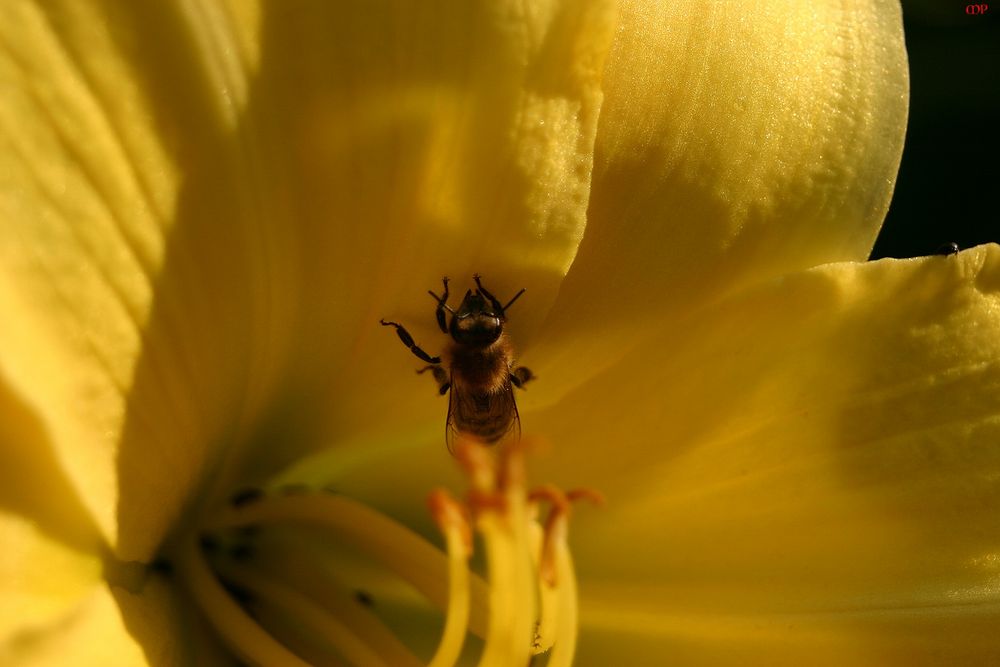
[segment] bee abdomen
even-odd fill
[[[511,420],[507,419],[496,418],[487,420],[470,420],[461,425],[460,430],[473,436],[487,444],[492,444],[498,441],[510,430]]]

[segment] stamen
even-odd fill
[[[601,492],[597,490],[588,488],[579,488],[566,492],[566,497],[571,503],[575,503],[581,500],[586,500],[596,507],[602,507],[607,503],[605,495]]]
[[[557,585],[555,546],[557,540],[565,540],[567,518],[570,510],[570,504],[565,494],[554,486],[548,485],[532,490],[529,495],[529,501],[547,500],[553,506],[545,523],[544,534],[539,562],[539,572],[542,582],[553,588]]]
[[[545,534],[539,566],[541,578],[553,587],[557,584],[556,547],[560,542],[565,546],[568,529],[568,520],[572,502],[585,499],[599,506],[605,504],[605,498],[600,492],[590,489],[576,489],[565,493],[553,485],[545,485],[534,489],[528,494],[529,501],[548,501],[552,506],[545,525]]]
[[[529,509],[533,517],[530,528],[533,561],[538,573],[538,589],[539,617],[535,627],[532,645],[533,654],[537,655],[549,651],[556,640],[556,630],[558,626],[560,606],[558,599],[559,590],[555,584],[556,577],[554,572],[547,577],[544,573],[546,542],[546,532],[537,520],[538,507],[537,500],[537,492],[532,492],[529,496]]]
[[[476,526],[483,537],[489,574],[489,621],[480,667],[503,667],[527,664],[531,651],[532,632],[535,618],[535,580],[528,536],[528,517],[523,484],[522,447],[514,444],[502,451],[496,462],[486,448],[471,441],[463,440],[456,445],[456,456],[468,472],[473,488],[469,499]]]
[[[532,653],[536,655],[550,651],[555,641],[555,631],[558,624],[558,606],[556,597],[557,589],[553,586],[546,585],[539,574],[538,581],[538,597],[539,617],[535,624],[534,635],[532,642]],[[531,551],[536,570],[538,572],[544,538],[544,532],[537,520],[533,518],[530,527]],[[533,515],[537,512],[537,506],[532,503],[529,508]]]
[[[225,643],[244,661],[254,665],[292,667],[309,667],[311,666],[286,648],[261,627],[236,603],[212,574],[198,548],[192,540],[183,545],[178,564],[178,568],[192,596]]]
[[[576,579],[571,554],[564,539],[555,548],[557,578],[559,582],[556,587],[556,603],[558,621],[551,655],[547,667],[568,667],[572,664],[575,652],[578,627],[578,607]]]
[[[254,569],[230,562],[219,562],[216,567],[222,577],[251,592],[260,605],[275,607],[279,613],[295,618],[305,631],[322,639],[351,664],[360,667],[380,665],[392,667],[401,663],[390,662],[391,658],[382,652],[379,645],[367,642],[352,631],[338,616],[331,613],[302,593],[277,583],[275,579],[262,577]],[[414,666],[419,664],[414,658],[408,665]]]
[[[555,646],[548,665],[563,664],[555,661],[568,660],[567,665],[571,663],[575,647],[577,618],[576,597],[576,584],[569,550],[567,545],[568,525],[572,501],[587,499],[597,505],[605,503],[603,495],[591,489],[578,489],[565,493],[550,484],[532,490],[527,498],[534,503],[547,501],[551,506],[537,550],[537,565],[540,579],[539,590],[541,613],[536,633],[535,648],[536,653],[544,652]]]
[[[503,667],[527,664],[530,653],[532,634],[535,616],[535,587],[522,508],[512,508],[509,515],[505,517],[490,509],[477,518],[477,526],[483,536],[489,571],[489,604],[490,614],[484,650],[479,667]]]
[[[302,486],[283,487],[276,495],[244,490],[201,527],[201,550],[195,537],[184,543],[177,565],[194,598],[225,642],[246,662],[267,667],[303,667],[347,660],[348,664],[415,667],[421,663],[376,615],[355,598],[357,586],[380,588],[383,574],[371,574],[366,564],[354,563],[356,550],[406,581],[435,605],[446,610],[444,628],[430,667],[454,667],[460,658],[469,630],[484,638],[479,667],[527,666],[533,653],[549,652],[548,667],[569,667],[574,657],[577,632],[577,588],[567,538],[572,502],[584,499],[600,504],[604,498],[594,490],[580,489],[564,492],[550,484],[526,493],[524,444],[515,442],[493,450],[473,441],[461,438],[454,451],[471,484],[464,506],[442,489],[428,497],[431,514],[445,538],[446,553],[403,525],[365,505],[342,496],[307,492]],[[469,570],[473,526],[482,538],[489,583]],[[274,525],[321,527],[336,534],[335,543],[353,547],[342,551],[327,539],[317,540],[307,529],[275,530]],[[551,506],[543,523],[536,520],[540,502]],[[248,601],[242,605],[224,588],[245,592]],[[376,595],[393,595],[391,586]],[[222,579],[216,579],[206,558]],[[328,566],[332,556],[339,565]]]
[[[470,527],[461,507],[446,491],[439,490],[432,493],[428,500],[432,516],[445,537],[449,562],[449,597],[445,627],[436,652],[429,664],[430,667],[451,667],[456,663],[460,655],[467,631],[470,605],[470,597],[468,559],[472,551],[472,539]]]
[[[370,602],[367,594],[344,586],[331,577],[329,563],[306,544],[294,539],[289,543],[289,535],[271,535],[266,532],[256,544],[256,554],[251,566],[255,575],[259,578],[274,582],[287,589],[301,592],[335,618],[355,636],[370,647],[375,647],[386,663],[393,666],[409,667],[421,664],[412,653],[366,605],[359,602],[359,592]],[[261,612],[270,611],[260,607]]]
[[[231,505],[238,507],[261,499],[265,495],[262,489],[255,487],[249,487],[239,491],[230,498]]]
[[[254,524],[288,524],[315,525],[336,531],[343,541],[364,551],[384,567],[398,574],[439,608],[445,608],[449,596],[446,577],[449,568],[446,556],[432,544],[406,527],[361,503],[342,496],[318,494],[309,496],[298,495],[266,498],[245,506],[224,508],[207,523],[206,530],[218,531]],[[485,590],[485,583],[473,574],[471,584],[475,600],[476,590]],[[482,630],[481,615],[473,613],[469,623],[474,630]]]
[[[278,607],[258,601],[252,607],[255,618],[274,635],[276,639],[288,647],[314,667],[354,667],[340,655],[334,652],[325,640],[307,631],[299,619]],[[239,662],[235,667],[251,667]]]

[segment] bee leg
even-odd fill
[[[448,333],[448,329],[445,315],[445,311],[454,312],[447,306],[447,302],[449,295],[449,278],[444,276],[443,280],[444,292],[440,297],[430,290],[428,292],[438,303],[436,310],[436,317],[439,327],[443,333]]]
[[[442,395],[446,394],[450,388],[450,383],[447,372],[438,365],[431,364],[416,371],[419,375],[429,370],[432,372],[434,378],[437,382],[439,386],[439,394]]]
[[[481,278],[479,274],[475,274],[473,277],[479,291],[485,298],[489,300],[493,309],[494,313],[502,317],[504,314],[502,305],[492,293],[482,286],[481,282]]]
[[[432,357],[416,345],[412,337],[403,326],[395,322],[380,320],[380,324],[384,326],[391,326],[395,327],[398,336],[403,343],[410,349],[413,354],[422,360],[432,364],[437,364],[441,362],[440,357]]]
[[[513,385],[519,388],[523,388],[524,384],[531,380],[536,379],[536,376],[527,368],[522,366],[513,369],[510,374],[510,378]]]

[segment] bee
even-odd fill
[[[527,367],[514,367],[513,347],[503,330],[506,319],[506,312],[526,290],[522,289],[504,305],[482,285],[480,275],[473,276],[477,289],[467,291],[457,311],[447,304],[449,296],[449,278],[443,278],[443,294],[439,296],[432,291],[427,292],[438,302],[435,313],[438,327],[452,339],[442,356],[431,356],[418,346],[407,330],[398,323],[381,319],[380,325],[394,327],[399,338],[414,355],[429,364],[416,372],[421,374],[430,371],[437,383],[440,395],[449,394],[449,404],[446,422],[446,440],[450,452],[458,435],[471,436],[486,444],[496,444],[510,435],[520,436],[520,423],[513,388],[521,388],[535,377]]]

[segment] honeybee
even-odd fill
[[[438,385],[440,395],[449,394],[449,404],[446,422],[446,440],[450,452],[459,434],[473,437],[486,444],[495,444],[509,435],[520,436],[520,424],[513,388],[521,388],[535,377],[527,367],[514,367],[513,349],[508,337],[503,331],[507,311],[526,290],[522,289],[504,305],[482,285],[480,276],[475,274],[476,291],[468,290],[456,312],[447,303],[449,296],[449,278],[443,278],[443,294],[439,296],[432,291],[427,292],[437,301],[436,320],[442,332],[451,336],[452,340],[442,356],[431,356],[418,346],[404,327],[396,322],[380,320],[381,325],[394,327],[399,338],[415,356],[428,363],[417,373],[431,372]],[[446,313],[451,315],[449,323]]]

